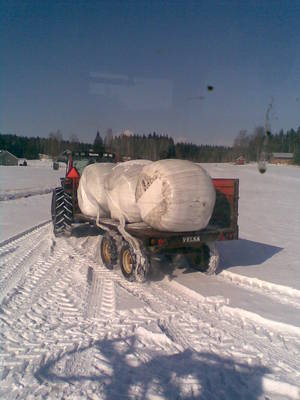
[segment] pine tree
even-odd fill
[[[99,132],[98,130],[93,144],[93,150],[97,153],[101,155],[103,154],[104,147],[103,145],[103,141],[101,136]]]
[[[294,164],[300,165],[300,139],[299,142],[295,144],[294,150],[293,159]]]

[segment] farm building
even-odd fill
[[[293,153],[274,153],[272,155],[271,154],[270,163],[275,164],[292,164],[293,160]]]
[[[0,150],[0,165],[13,166],[17,166],[18,164],[18,158],[8,151],[6,150]]]
[[[240,156],[235,160],[235,164],[238,165],[244,165],[246,161],[244,156]]]
[[[40,153],[38,154],[39,160],[50,160],[51,158],[51,156],[44,154]]]

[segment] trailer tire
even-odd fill
[[[218,269],[219,263],[219,255],[217,247],[215,242],[209,242],[204,244],[200,252],[194,251],[186,255],[188,259],[191,267],[207,275],[214,275]]]
[[[208,242],[207,245],[209,249],[210,253],[209,258],[209,262],[207,270],[205,272],[206,275],[212,275],[216,274],[216,272],[219,266],[219,261],[220,259],[219,252],[218,250],[215,242]]]
[[[69,235],[71,232],[71,227],[73,220],[73,207],[72,198],[71,194],[65,192],[63,188],[59,186],[59,188],[54,189],[52,193],[51,212],[53,228],[54,235],[57,236]]]
[[[130,244],[126,242],[122,245],[120,253],[120,265],[123,276],[129,281],[132,282],[137,281],[135,282],[143,283],[147,280],[150,270],[150,263],[149,258],[143,246],[140,244],[140,249],[142,257],[139,259],[136,254],[133,248]]]
[[[112,235],[108,232],[105,232],[105,233],[100,243],[100,256],[101,260],[106,268],[110,270],[112,270],[117,266],[118,262],[118,244],[119,238],[114,235]]]

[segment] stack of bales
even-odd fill
[[[86,215],[93,216],[108,217],[119,220],[123,219],[128,222],[145,222],[155,229],[163,231],[179,232],[200,230],[206,227],[212,214],[216,197],[213,183],[210,177],[202,167],[189,161],[172,159],[153,162],[146,160],[135,160],[122,163],[115,166],[111,164],[94,164],[86,167],[82,175],[78,191],[78,200],[81,211]]]

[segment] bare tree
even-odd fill
[[[71,150],[75,151],[78,150],[79,142],[78,136],[74,133],[71,133],[69,139],[71,143]]]
[[[237,136],[234,140],[233,146],[236,148],[247,148],[249,144],[249,140],[250,140],[247,130],[240,130]]]
[[[55,132],[51,132],[49,133],[50,145],[50,154],[52,157],[56,157],[61,151],[61,144],[63,137],[63,136],[60,130],[58,130],[54,133]]]
[[[107,151],[111,151],[113,137],[113,133],[111,128],[110,128],[108,129],[107,129],[104,141],[105,149]]]

